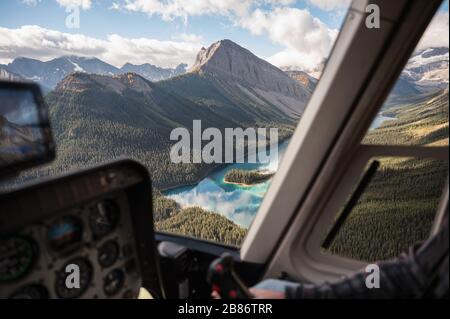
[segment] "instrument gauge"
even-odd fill
[[[73,247],[82,240],[82,224],[81,220],[74,216],[65,216],[60,218],[59,218],[49,225],[47,234],[47,238],[50,246],[54,251],[65,251]]]
[[[49,294],[47,290],[44,286],[37,284],[31,284],[21,288],[13,293],[10,297],[10,299],[47,299],[49,298]]]
[[[0,238],[0,282],[7,282],[17,280],[25,276],[30,271],[34,264],[36,259],[37,259],[38,247],[34,240],[28,237],[19,235]]]
[[[119,292],[122,288],[124,285],[125,279],[125,275],[123,271],[119,269],[114,269],[108,273],[104,279],[104,291],[107,296],[112,296]]]
[[[96,204],[91,210],[89,217],[89,223],[95,238],[100,238],[105,236],[112,232],[117,225],[119,218],[119,214],[120,210],[118,205],[115,201],[111,200],[103,200]]]
[[[101,267],[106,268],[111,266],[117,261],[119,254],[119,246],[115,241],[111,240],[106,242],[102,245],[100,247],[98,250],[98,261]]]

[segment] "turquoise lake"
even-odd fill
[[[219,169],[200,181],[197,185],[177,187],[168,191],[164,192],[166,196],[174,200],[183,207],[194,206],[199,206],[205,209],[219,213],[243,227],[248,228],[257,212],[265,194],[270,184],[271,179],[261,183],[249,186],[243,186],[225,183],[223,178],[227,172],[232,169],[242,169],[246,170],[265,169],[275,172],[278,168],[279,163],[287,147],[289,140],[280,144],[278,150],[278,158],[272,158],[270,162],[262,164],[258,163],[253,164],[247,163],[240,163],[230,164],[223,168]],[[371,130],[376,128],[386,121],[395,119],[379,115],[374,121],[370,128]]]
[[[230,164],[225,167],[219,169],[200,181],[197,185],[180,187],[164,192],[166,196],[174,200],[183,207],[194,206],[199,206],[205,209],[219,213],[238,224],[246,228],[249,226],[255,215],[271,182],[271,179],[261,183],[249,186],[245,186],[230,184],[224,182],[224,177],[227,172],[232,169],[242,169],[246,170],[265,169],[275,172],[286,149],[289,141],[282,142],[278,147],[278,158],[271,158],[270,162],[266,163],[240,163]]]

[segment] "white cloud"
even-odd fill
[[[322,10],[327,11],[342,10],[348,8],[351,2],[351,0],[308,0],[308,2],[312,5],[317,7]]]
[[[277,8],[270,12],[265,12],[258,9],[254,11],[251,15],[241,20],[240,25],[249,30],[252,34],[257,35],[267,34],[272,41],[285,47],[282,51],[268,58],[268,61],[280,67],[296,67],[302,69],[309,70],[314,68],[322,62],[329,54],[338,32],[337,30],[330,29],[322,22],[318,19],[312,16],[309,11],[295,8]]]
[[[303,52],[299,52],[295,50],[285,49],[265,59],[272,64],[277,66],[282,69],[303,70],[309,73],[313,71],[322,61],[320,58],[305,54]]]
[[[59,5],[64,7],[68,7],[75,6],[79,7],[84,10],[87,10],[91,8],[92,2],[91,0],[56,0]]]
[[[56,0],[56,1],[60,6],[65,7],[70,7],[75,6],[79,7],[84,10],[87,10],[91,8],[92,4],[92,0]],[[25,4],[31,6],[35,6],[43,0],[20,0]],[[114,2],[113,5],[114,7]]]
[[[162,41],[154,39],[144,38],[138,38],[130,39],[122,37],[118,35],[109,35],[106,44],[107,50],[102,56],[105,61],[109,61],[115,65],[119,65],[125,61],[132,63],[138,64],[147,62],[158,66],[167,67],[174,67],[180,63],[186,63],[192,65],[198,52],[201,48],[201,44],[184,42],[168,41]]]
[[[267,58],[268,61],[280,67],[296,68],[310,70],[316,67],[327,57],[338,32],[329,28],[318,19],[313,17],[307,9],[301,9],[290,7],[297,0],[189,0],[117,0],[111,3],[110,9],[145,13],[151,16],[156,15],[167,21],[180,18],[186,22],[189,16],[215,15],[227,17],[234,25],[247,29],[254,35],[267,36],[272,42],[284,47],[281,51]],[[183,47],[181,55],[186,56],[186,52],[190,50],[193,45],[203,42],[203,38],[193,34],[182,33],[174,36],[172,41],[164,41],[170,51],[175,47],[174,43],[187,43],[192,46]],[[148,39],[133,39],[133,41],[116,36],[111,36],[107,42],[110,46],[120,38],[124,46],[124,50],[128,50],[124,55],[136,56],[130,48],[137,48],[136,43],[146,47],[146,53],[153,44],[148,44]],[[326,10],[333,8],[342,8],[348,5],[348,0],[323,1],[319,0],[308,0],[311,4]],[[81,3],[87,8],[91,6],[91,0],[56,0],[62,5]],[[115,56],[121,55],[122,47],[117,47],[117,52],[112,52],[108,47],[103,55],[115,62]],[[162,54],[152,54],[151,58],[165,64],[169,62],[168,58]]]
[[[265,0],[266,3],[271,4],[275,6],[280,5],[284,6],[293,4],[297,1],[295,0]]]
[[[135,12],[142,12],[151,15],[160,15],[164,20],[169,21],[178,18],[186,19],[191,16],[214,15],[234,17],[242,17],[248,15],[251,9],[265,4],[275,7],[290,5],[296,2],[296,0],[188,0],[124,0],[121,4],[117,2],[113,3],[114,9],[122,9]]]
[[[109,8],[110,10],[114,10],[119,11],[120,9],[120,4],[116,2],[113,2]]]
[[[157,0],[125,0],[125,3],[121,7],[127,11],[142,12],[151,15],[160,15],[164,20],[169,21],[179,17],[186,19],[190,16],[213,15],[222,15],[220,16],[234,15],[241,16],[246,14],[250,7],[253,1],[251,0],[197,0],[169,0],[165,1]]]
[[[192,64],[198,51],[202,46],[198,43],[179,41],[163,41],[147,38],[125,38],[117,34],[110,35],[104,40],[89,37],[79,34],[65,33],[36,26],[23,26],[17,29],[12,29],[0,27],[0,63],[7,63],[19,56],[24,56],[39,59],[43,61],[66,55],[94,56],[118,67],[122,66],[126,62],[137,64],[149,63],[164,67],[174,67],[180,63]]]
[[[449,47],[449,12],[442,12],[437,13],[428,27],[421,39],[418,45],[417,49],[422,49],[430,47]]]
[[[199,43],[203,42],[203,37],[200,35],[188,33],[181,33],[174,36],[173,37],[174,40],[180,40],[186,42],[195,43]]]
[[[186,22],[189,16],[218,15],[227,17],[236,25],[249,30],[252,34],[261,36],[267,35],[271,41],[284,47],[282,51],[268,58],[269,62],[281,67],[294,67],[304,69],[312,69],[322,62],[324,58],[328,56],[337,34],[337,30],[330,29],[318,19],[313,17],[308,10],[302,10],[288,6],[296,0],[193,0],[189,1],[181,0],[126,0],[119,5],[117,2],[113,8],[136,12],[141,12],[151,15],[159,15],[164,20],[172,20],[176,18],[183,18]],[[341,8],[348,6],[349,0],[320,1],[316,0],[308,0],[314,5],[319,6],[324,9]],[[192,42],[185,37],[184,41]]]

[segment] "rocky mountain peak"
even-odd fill
[[[190,71],[194,71],[207,68],[212,68],[220,66],[218,60],[228,60],[225,62],[234,62],[229,60],[235,56],[239,56],[251,58],[251,56],[255,56],[251,52],[228,39],[224,39],[214,43],[209,46],[208,48],[202,47],[198,54],[195,62],[193,66]]]
[[[207,48],[202,48],[199,52],[193,67],[188,71],[193,72],[205,73],[219,78],[226,81],[232,81],[244,87],[256,88],[268,92],[274,92],[303,101],[304,102],[309,98],[310,92],[298,82],[293,79],[280,69],[255,55],[248,50],[230,40],[225,39],[214,43]]]

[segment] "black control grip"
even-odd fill
[[[233,263],[233,259],[231,255],[225,252],[223,255],[212,262],[209,268],[207,276],[207,281],[211,286],[212,290],[220,295],[222,299],[244,299],[253,298],[253,297],[245,285],[240,279],[234,270]]]

